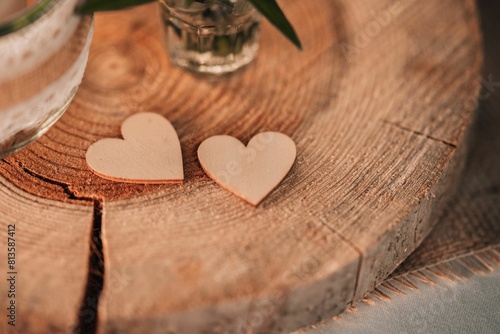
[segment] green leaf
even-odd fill
[[[259,11],[279,30],[295,45],[300,49],[302,49],[301,43],[295,31],[277,3],[276,0],[249,0],[255,7]]]
[[[295,45],[300,49],[302,49],[301,43],[295,31],[290,23],[275,0],[249,0],[262,15],[264,16],[279,30]],[[77,12],[81,14],[90,14],[97,11],[105,11],[123,9],[128,7],[135,6],[155,1],[157,0],[86,0],[77,8]],[[197,1],[204,2],[203,0],[195,0]]]
[[[157,0],[104,0],[106,1],[100,0],[86,0],[82,5],[77,8],[77,13],[82,14],[91,14],[97,11],[106,11],[123,9],[128,7],[140,5],[156,1]]]

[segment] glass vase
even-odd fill
[[[170,59],[173,64],[183,69],[198,73],[216,75],[220,75],[230,73],[250,63],[255,57],[258,49],[260,28],[260,15],[249,1],[245,0],[161,0],[162,13],[165,30],[165,40]]]
[[[11,13],[5,12],[13,6],[5,5],[0,9],[0,159],[25,146],[46,132],[64,112],[74,96],[83,76],[93,31],[93,22],[91,17],[83,17],[73,14],[79,0],[49,0],[29,1],[30,5],[21,0],[1,0],[15,2],[17,7],[21,1],[23,8]]]

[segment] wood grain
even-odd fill
[[[104,288],[99,304],[99,333],[151,333],[178,332],[285,332],[341,311],[383,279],[416,248],[433,226],[440,202],[451,196],[466,146],[466,131],[472,122],[478,91],[482,53],[476,10],[473,0],[431,2],[371,0],[341,1],[321,0],[310,2],[294,0],[282,4],[304,42],[304,52],[297,51],[264,21],[260,55],[252,65],[234,75],[216,80],[200,79],[169,66],[162,44],[160,27],[155,5],[97,16],[95,37],[86,75],[73,104],[59,122],[40,140],[1,163],[1,174],[17,187],[38,197],[74,204],[93,198],[103,202],[102,231],[105,267]],[[85,150],[98,139],[120,136],[120,125],[129,115],[146,110],[166,115],[178,132],[183,152],[186,183],[182,185],[141,185],[117,184],[94,176],[85,165]],[[255,209],[226,192],[205,175],[196,158],[196,149],[205,138],[224,133],[245,142],[261,131],[280,131],[297,142],[297,161],[284,183]]]
[[[2,251],[2,284],[0,284],[0,292],[2,296],[2,319],[0,326],[0,333],[70,333],[78,324],[78,314],[87,282],[89,247],[93,215],[93,207],[64,203],[33,196],[14,187],[2,177],[0,177],[0,226],[2,233],[1,248],[7,248],[7,227],[11,224],[15,225],[15,276],[15,298],[7,298],[10,286],[5,283],[8,276],[6,249]],[[16,318],[15,327],[7,325],[6,314],[7,303],[14,299],[16,306]]]

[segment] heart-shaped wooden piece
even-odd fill
[[[183,182],[184,176],[181,146],[176,132],[170,122],[161,115],[149,112],[134,114],[128,118],[122,123],[121,130],[124,139],[117,139],[107,138],[99,141],[90,146],[86,154],[87,165],[98,175],[109,180],[133,183],[164,183]]]
[[[257,205],[274,189],[278,186],[288,173],[293,165],[296,157],[296,146],[291,138],[279,132],[263,132],[253,137],[246,146],[234,137],[225,135],[213,136],[202,142],[198,149],[198,157],[202,167],[208,176],[220,185],[253,205]]]

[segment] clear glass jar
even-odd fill
[[[165,38],[171,62],[178,67],[199,73],[219,75],[232,72],[251,62],[254,58],[258,49],[260,15],[249,1],[245,0],[161,0],[163,20],[165,27]]]
[[[93,22],[91,17],[76,16],[73,12],[79,0],[39,0],[14,14],[0,20],[0,158],[5,156],[25,146],[43,134],[53,125],[66,109],[75,94],[83,76],[93,31]]]

